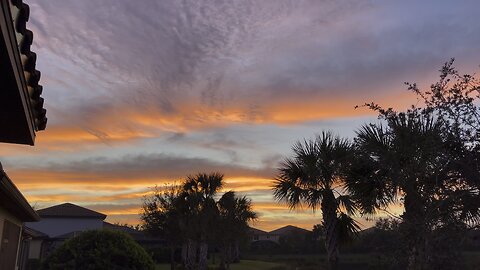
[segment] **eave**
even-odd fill
[[[30,222],[39,221],[40,217],[30,205],[29,203],[3,170],[3,169],[0,163],[0,203],[1,207],[5,209],[12,215],[16,217],[23,222]]]
[[[30,50],[30,46],[33,40],[33,33],[25,27],[29,17],[29,6],[25,4],[20,0],[0,0],[0,99],[0,142],[24,144],[33,145],[35,140],[35,132],[41,130],[45,129],[47,120],[46,116],[46,111],[43,107],[43,100],[40,96],[42,92],[42,86],[38,84],[40,77],[40,72],[35,69],[36,59],[36,54]]]

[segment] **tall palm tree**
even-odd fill
[[[251,200],[245,197],[237,197],[234,191],[228,191],[217,201],[220,217],[218,224],[219,228],[217,232],[219,235],[218,240],[221,250],[221,259],[219,269],[229,269],[229,263],[239,260],[239,240],[247,236],[249,228],[248,223],[256,219],[257,215],[252,209]]]
[[[182,197],[184,212],[184,226],[188,232],[188,239],[183,251],[187,269],[194,269],[203,270],[207,268],[208,240],[212,235],[212,229],[217,220],[218,210],[215,200],[215,196],[223,185],[223,175],[219,173],[212,173],[210,174],[202,173],[192,176],[188,176],[183,185]]]
[[[347,187],[364,213],[374,213],[379,209],[383,209],[392,203],[401,201],[404,205],[404,212],[402,216],[405,239],[409,251],[407,264],[408,269],[430,269],[431,262],[427,261],[432,257],[431,247],[432,239],[429,238],[434,227],[446,225],[447,220],[460,220],[462,216],[471,217],[473,221],[478,222],[480,201],[478,195],[478,187],[470,188],[468,176],[459,164],[464,164],[464,158],[459,155],[455,154],[460,146],[451,141],[446,133],[442,122],[432,116],[421,114],[414,110],[407,113],[396,114],[392,112],[386,118],[387,125],[375,124],[366,125],[357,132],[355,158],[350,167],[350,171],[347,180]]]
[[[342,186],[344,179],[345,165],[347,167],[352,145],[346,140],[327,132],[323,132],[313,140],[308,140],[296,143],[293,147],[294,154],[292,158],[287,158],[281,166],[273,187],[274,195],[277,200],[286,202],[291,209],[306,205],[314,211],[321,209],[326,240],[325,244],[329,263],[331,269],[336,269],[338,265],[339,241],[344,239],[358,231],[359,227],[349,215],[355,214],[356,208],[351,197],[342,193]]]

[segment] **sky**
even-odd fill
[[[271,186],[280,162],[291,154],[291,146],[298,140],[311,138],[325,129],[352,139],[363,123],[378,121],[372,112],[355,106],[371,101],[401,109],[418,101],[405,88],[404,81],[415,82],[425,89],[438,78],[438,69],[453,56],[462,73],[478,73],[480,61],[480,25],[478,21],[480,1],[415,1],[241,0],[161,0],[81,0],[28,0],[30,15],[28,26],[34,33],[32,50],[38,54],[37,69],[41,71],[48,121],[47,130],[37,133],[36,147],[1,144],[0,157],[5,170],[33,206],[38,209],[65,202],[70,202],[107,214],[107,221],[137,224],[143,198],[153,187],[179,181],[189,174],[218,171],[225,174],[225,191],[234,190],[251,198],[260,218],[252,226],[267,230],[290,224],[309,229],[321,221],[321,215],[308,209],[290,210],[285,204],[274,201]],[[375,221],[357,218],[364,228]],[[401,206],[396,205],[390,210],[401,213]]]

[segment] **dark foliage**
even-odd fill
[[[171,269],[176,269],[177,250],[181,249],[181,262],[184,269],[206,269],[208,253],[216,248],[221,252],[220,268],[228,268],[228,264],[239,260],[239,249],[243,239],[247,237],[248,223],[256,218],[256,213],[252,211],[251,200],[245,197],[237,197],[233,191],[226,192],[217,202],[216,196],[223,186],[223,175],[218,173],[205,174],[201,173],[186,178],[180,185],[167,186],[163,188],[156,188],[151,196],[145,197],[142,216],[143,226],[151,235],[163,237],[170,244],[170,255]],[[158,260],[164,260],[166,255],[164,250],[157,250]]]
[[[221,260],[219,269],[226,269],[230,263],[239,262],[240,258],[240,245],[243,239],[248,238],[249,227],[247,223],[254,220],[257,218],[257,214],[252,210],[251,200],[244,196],[239,198],[233,191],[229,191],[224,193],[217,203],[219,214],[215,235],[216,241],[220,251]]]
[[[146,251],[139,245],[127,234],[122,232],[110,230],[97,230],[95,231],[88,231],[81,234],[68,240],[52,253],[43,264],[43,269],[54,270],[82,269],[83,270],[116,269],[133,270],[156,269],[152,259]]]
[[[429,91],[421,91],[416,84],[407,83],[408,89],[416,94],[422,104],[412,106],[405,111],[396,111],[391,108],[386,109],[374,103],[364,105],[378,113],[382,123],[366,125],[358,131],[355,141],[355,153],[347,180],[347,186],[364,213],[371,214],[383,209],[393,202],[402,202],[405,208],[399,230],[408,258],[408,269],[452,269],[460,266],[460,251],[458,243],[463,241],[466,232],[479,226],[480,220],[480,196],[479,192],[480,176],[480,110],[478,105],[480,86],[472,75],[461,75],[453,68],[453,59],[441,68],[439,82],[432,84]]]

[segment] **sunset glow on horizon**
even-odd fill
[[[404,108],[418,101],[407,91],[404,82],[416,82],[424,89],[437,80],[439,68],[452,57],[456,58],[455,65],[463,73],[478,73],[480,61],[480,25],[478,21],[479,1],[466,1],[462,4],[444,1],[229,1],[81,0],[28,0],[31,14],[28,25],[35,35],[32,49],[38,54],[37,67],[42,73],[41,82],[49,121],[46,130],[37,133],[35,147],[7,144],[0,146],[0,159],[6,172],[30,203],[37,209],[68,202],[80,205],[108,215],[107,222],[138,224],[143,199],[154,187],[180,181],[189,175],[201,172],[222,172],[226,181],[223,191],[233,190],[250,198],[260,217],[252,226],[270,231],[287,224],[310,229],[321,221],[320,214],[307,208],[290,210],[284,203],[274,201],[271,187],[281,161],[291,154],[291,145],[328,129],[346,138],[353,138],[357,129],[365,123],[378,121],[375,114],[365,108],[355,106],[374,101],[387,107]],[[357,217],[363,229],[374,224],[373,220]],[[388,210],[399,215],[402,211],[401,205],[394,205]]]

